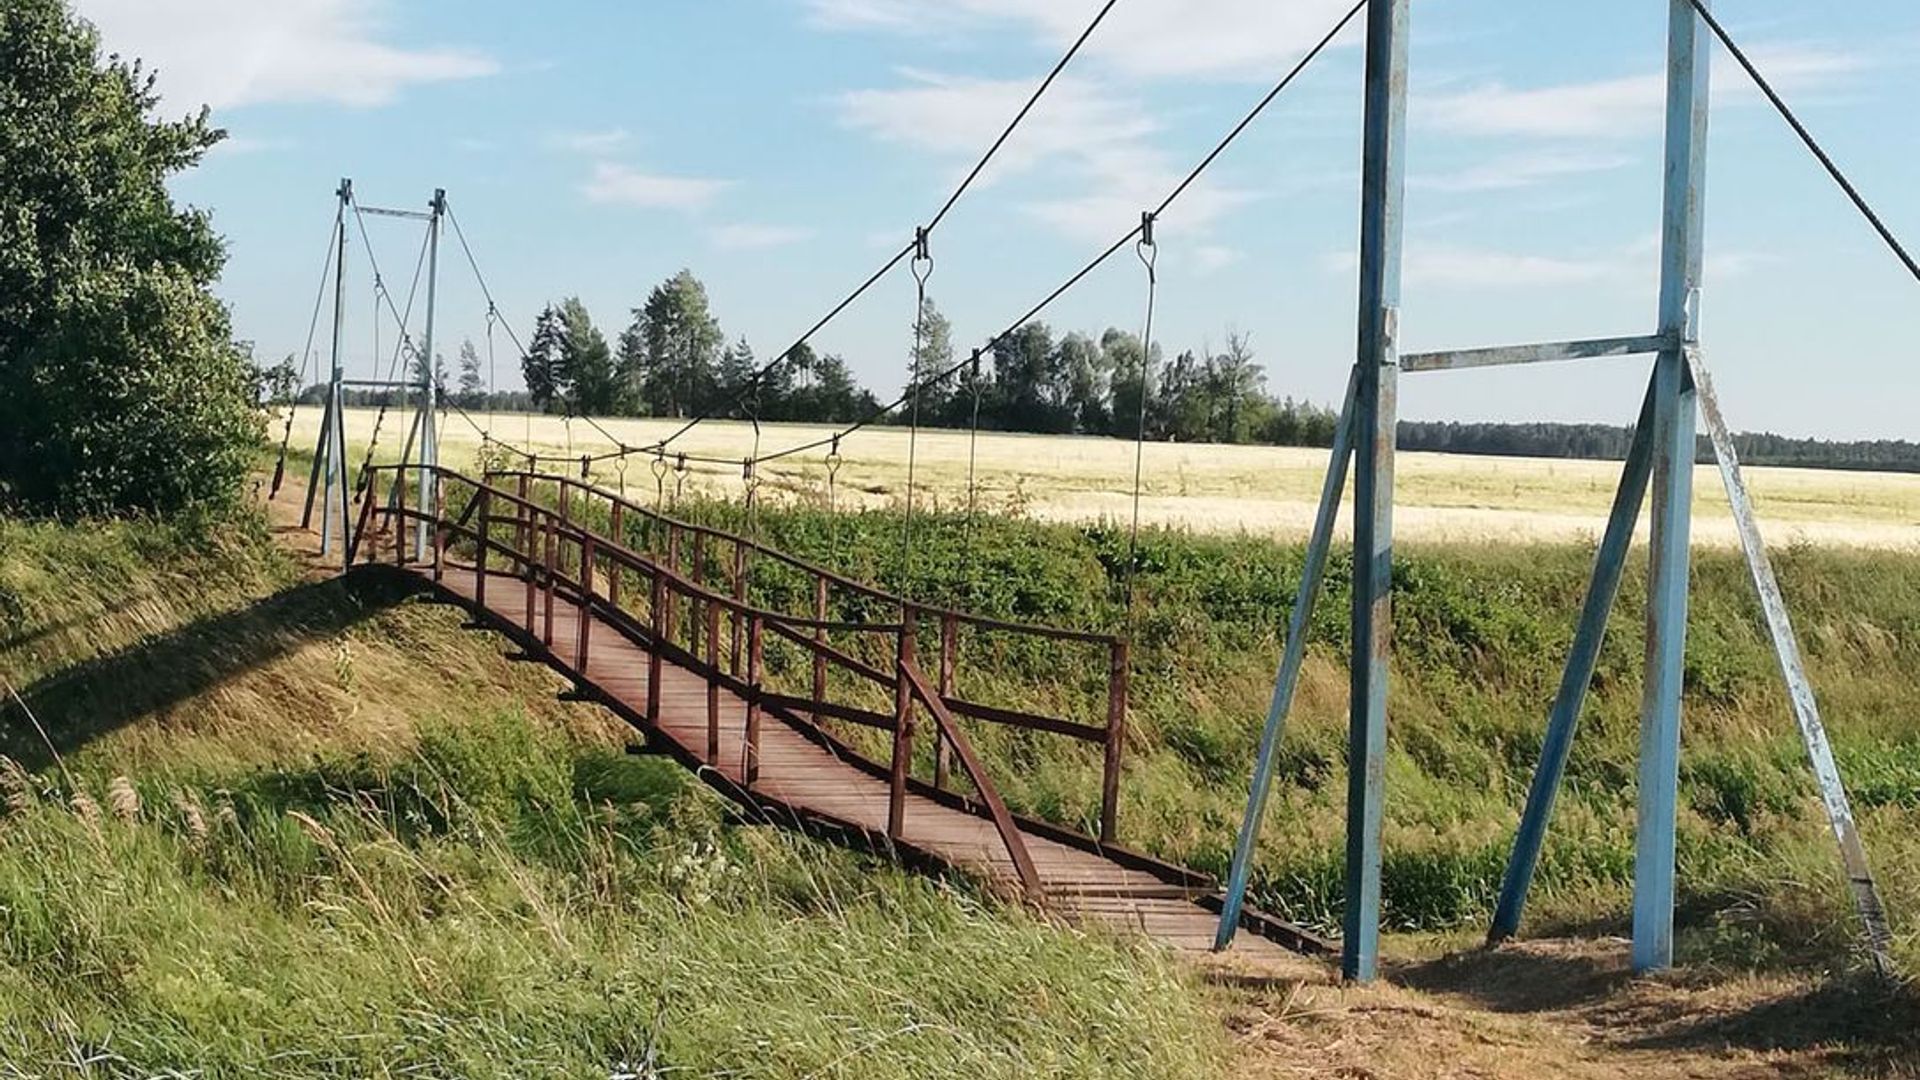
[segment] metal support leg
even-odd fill
[[[1376,972],[1387,712],[1386,706],[1391,630],[1390,584],[1397,379],[1397,309],[1400,289],[1409,0],[1376,0],[1368,7],[1359,297],[1359,342],[1356,371],[1354,565],[1345,888],[1342,972],[1348,980],[1369,981]]]
[[[1650,472],[1653,389],[1650,385],[1641,410],[1608,522],[1596,555],[1592,578],[1553,707],[1524,812],[1503,881],[1497,910],[1487,939],[1494,945],[1516,933],[1591,680],[1646,492]]]
[[[1356,375],[1350,379],[1334,434],[1328,470],[1289,620],[1284,647],[1257,756],[1245,815],[1238,836],[1213,949],[1222,951],[1230,945],[1237,930],[1266,803],[1271,789],[1276,753],[1304,659],[1308,628],[1323,580],[1325,564],[1346,483],[1352,452]]]
[[[1723,417],[1700,349],[1688,349],[1689,367],[1745,554],[1787,687],[1791,704],[1841,856],[1842,865],[1861,921],[1866,946],[1877,971],[1884,976],[1892,970],[1890,929],[1852,812],[1845,786],[1837,768],[1778,580],[1761,536],[1730,433]]]
[[[1652,534],[1645,686],[1641,722],[1632,959],[1637,972],[1671,965],[1678,757],[1688,598],[1692,480],[1695,451],[1695,393],[1680,346],[1661,351],[1654,369],[1654,431],[1652,479]],[[1697,341],[1698,292],[1703,258],[1703,213],[1708,102],[1708,56],[1702,27],[1689,0],[1669,0],[1669,45],[1659,333],[1687,345]]]

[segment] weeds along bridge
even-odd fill
[[[422,581],[574,682],[578,696],[604,705],[645,735],[649,748],[672,756],[757,819],[886,853],[920,869],[958,869],[1057,917],[1149,936],[1187,954],[1211,950],[1222,893],[1204,874],[1126,849],[1115,842],[1127,706],[1128,643],[1111,635],[1006,622],[918,604],[818,567],[746,537],[674,519],[598,487],[566,477],[532,472],[490,473],[480,479],[433,467],[439,506],[407,506],[405,481],[383,486],[378,475],[419,466],[377,466],[369,475],[345,562],[356,573],[395,568]],[[965,731],[969,721],[1044,734],[1098,748],[1102,783],[1097,837],[1011,813]],[[1085,654],[1078,670],[1063,665],[1060,680],[1103,687],[1104,722],[1097,725],[958,697],[964,638],[1011,648],[1049,648]],[[1232,953],[1251,959],[1337,952],[1337,946],[1299,927],[1248,908]],[[761,592],[805,599],[805,614],[768,608]]]

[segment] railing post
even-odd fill
[[[584,682],[588,663],[594,580],[595,545],[592,534],[583,531],[581,545],[580,593],[578,606],[577,653],[576,669]]]
[[[692,536],[686,575],[687,579],[704,592],[706,588],[703,574],[704,562],[705,535],[696,531]],[[690,647],[698,644],[695,635],[701,628],[701,621],[695,616],[694,601],[690,596],[689,603],[689,626],[688,631]]]
[[[744,779],[749,788],[756,782],[759,774],[761,741],[761,684],[763,653],[762,620],[758,613],[750,614],[748,624],[747,671],[748,692],[745,724]]]
[[[1117,807],[1124,741],[1130,672],[1130,644],[1122,639],[1113,641],[1110,648],[1108,711],[1105,736],[1100,831],[1101,843],[1115,842],[1117,830]]]
[[[542,518],[545,536],[544,553],[545,601],[543,642],[550,650],[554,637],[555,601],[559,536],[556,522],[552,514],[544,514]]]
[[[665,600],[666,606],[662,626],[665,639],[672,640],[677,634],[679,601],[676,595],[669,593]],[[668,549],[664,565],[668,571],[675,574],[680,572],[679,556],[680,540],[680,531],[678,525],[669,525]]]
[[[529,503],[529,477],[523,473],[518,478],[516,512],[516,530],[515,543],[520,554],[525,556],[524,565],[527,578],[532,581],[532,539],[530,527],[531,521],[528,509]]]
[[[343,566],[351,567],[356,557],[360,544],[366,536],[372,520],[372,510],[375,500],[374,495],[378,488],[377,473],[370,472],[363,498],[361,512],[352,536],[347,541],[344,552]]]
[[[490,488],[482,487],[478,494],[478,537],[475,575],[475,606],[484,611],[486,606],[487,569],[490,539]]]
[[[436,470],[431,487],[433,503],[431,515],[431,537],[433,549],[433,580],[437,583],[443,580],[445,547],[447,541],[444,525],[445,513],[443,489]]]
[[[710,599],[704,605],[706,658],[709,669],[706,686],[707,722],[707,762],[716,767],[719,763],[720,720],[719,715],[720,695],[719,676],[719,625],[720,607]]]
[[[650,627],[652,640],[650,644],[648,663],[647,716],[649,722],[658,725],[660,721],[662,690],[665,608],[668,603],[668,582],[665,574],[656,566],[653,571],[650,587]]]
[[[746,578],[746,553],[744,544],[736,539],[734,543],[734,554],[732,570],[732,596],[735,601],[744,605],[747,597]],[[730,651],[730,669],[737,678],[741,668],[742,630],[740,617],[736,614],[732,624]]]
[[[569,508],[569,496],[570,488],[567,480],[561,478],[556,481],[557,509],[558,514],[556,532],[564,533],[571,523]],[[555,559],[553,567],[557,570],[565,566],[565,542],[563,537],[555,544]]]
[[[939,668],[937,688],[943,700],[954,696],[956,685],[956,664],[958,621],[957,615],[950,611],[941,613]],[[944,791],[950,770],[950,749],[947,741],[936,727],[934,787]]]
[[[896,696],[888,807],[888,836],[897,841],[903,836],[906,788],[911,760],[913,717],[914,713],[911,684],[907,669],[915,653],[915,611],[909,606],[903,605],[896,660]]]
[[[617,559],[609,566],[608,593],[608,604],[614,608],[619,608],[622,579],[624,575],[624,566]],[[611,503],[609,532],[614,543],[622,547],[626,546],[623,525],[623,516],[624,504],[616,500]]]
[[[817,708],[825,699],[827,687],[827,659],[822,650],[828,645],[828,631],[824,625],[817,625],[814,630],[814,640],[820,648],[815,651],[812,660],[812,700]],[[814,598],[813,613],[816,620],[823,624],[827,617],[828,585],[825,576],[816,576],[814,582]],[[817,711],[810,718],[817,727],[823,719]]]
[[[395,557],[396,565],[404,566],[406,561],[407,518],[406,513],[406,487],[403,474],[397,472],[396,476],[401,478],[396,484],[395,514],[393,518],[395,533]],[[369,473],[368,484],[373,485],[373,475]]]

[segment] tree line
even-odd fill
[[[983,354],[956,355],[950,323],[929,296],[919,313],[917,344],[907,347],[899,405],[878,422],[1033,433],[1098,435],[1164,441],[1330,447],[1338,419],[1336,409],[1271,393],[1248,334],[1228,330],[1222,345],[1183,349],[1167,362],[1156,343],[1149,355],[1136,334],[1117,328],[1059,333],[1040,320],[1019,326]],[[578,298],[567,298],[540,311],[520,362],[526,391],[490,391],[472,342],[462,342],[453,387],[443,358],[432,369],[441,393],[462,408],[528,409],[574,415],[726,418],[844,423],[871,416],[882,407],[876,395],[856,382],[843,358],[801,345],[761,375],[762,362],[744,337],[728,342],[701,282],[686,269],[652,288],[611,343]],[[1629,425],[1402,421],[1398,446],[1408,451],[1611,460],[1624,459],[1633,432]],[[1840,443],[1762,433],[1735,436],[1743,461],[1757,464],[1920,472],[1920,444],[1892,440]],[[375,391],[347,395],[350,404],[381,404],[392,396]],[[1711,461],[1711,447],[1702,437],[1700,460]],[[416,361],[413,378],[424,380],[427,366]]]

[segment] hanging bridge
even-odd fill
[[[672,756],[754,818],[887,853],[924,868],[958,870],[1058,918],[1143,934],[1190,954],[1212,949],[1222,890],[1204,874],[1126,848],[1118,842],[1129,666],[1127,641],[1112,635],[1006,621],[920,604],[829,571],[747,537],[681,520],[571,477],[523,471],[470,476],[432,468],[433,506],[408,505],[406,476],[420,466],[372,467],[345,556],[352,572],[399,571],[419,580],[572,681],[579,697],[602,704],[644,735],[648,749]],[[1082,744],[1099,755],[1101,781],[1097,828],[1090,834],[1011,812],[967,733],[969,724],[992,724]],[[957,693],[971,640],[985,638],[1052,645],[1078,654],[1105,689],[1099,722],[968,700]],[[1337,946],[1306,929],[1248,908],[1231,955],[1250,960],[1332,952]],[[781,598],[801,600],[805,610],[780,610],[755,591],[761,568],[782,575]]]
[[[323,556],[338,529],[347,567],[382,564],[420,578],[548,662],[722,791],[765,819],[833,833],[922,862],[980,873],[997,887],[1064,915],[1142,929],[1183,949],[1330,951],[1329,941],[1243,906],[1273,771],[1349,469],[1354,486],[1346,859],[1341,968],[1348,979],[1369,980],[1377,969],[1392,607],[1393,489],[1399,375],[1480,367],[1652,355],[1652,373],[1510,858],[1490,941],[1516,932],[1638,518],[1651,505],[1652,542],[1634,881],[1634,967],[1661,968],[1672,962],[1679,745],[1696,420],[1704,420],[1871,957],[1885,970],[1890,931],[1712,384],[1699,334],[1710,37],[1726,49],[1912,277],[1920,267],[1702,0],[1668,0],[1667,132],[1657,327],[1608,338],[1402,354],[1400,315],[1410,0],[1358,0],[1139,221],[966,357],[936,371],[921,362],[933,233],[1112,9],[1107,0],[956,189],[910,240],[734,391],[647,446],[630,446],[581,415],[612,447],[579,454],[556,455],[513,445],[437,394],[433,379],[395,380],[401,361],[432,356],[440,223],[448,221],[486,300],[489,402],[495,327],[527,353],[501,314],[443,189],[419,212],[363,207],[343,179],[305,356],[310,360],[329,268],[333,276],[333,371],[307,493],[309,520],[318,488]],[[1136,539],[1154,326],[1158,219],[1364,11],[1366,16],[1357,351],[1224,893],[1203,875],[1126,850],[1115,841],[1126,727],[1127,650],[1123,638],[990,620],[917,602],[808,564],[753,540],[669,518],[586,483],[594,464],[650,455],[656,479],[693,461],[739,468],[750,517],[761,464],[824,451],[830,496],[841,440],[897,411],[909,420],[903,543],[912,545],[915,443],[922,392],[951,379],[972,395],[977,432],[982,359],[1130,244],[1146,272],[1131,533]],[[817,333],[904,263],[915,286],[914,363],[902,396],[826,437],[762,451],[757,389]],[[362,511],[353,522],[342,405],[342,316],[349,215],[373,265],[376,327],[385,312],[399,328],[386,379],[361,383],[419,395],[400,465],[373,465],[379,420],[361,470]],[[966,735],[965,724],[997,724],[1099,748],[1103,779],[1097,828],[1086,834],[1011,814]],[[955,691],[967,633],[1042,640],[1087,651],[1076,667],[1106,671],[1104,716],[1073,719],[969,700]],[[365,214],[427,222],[404,312],[382,283]],[[440,467],[436,426],[447,409],[475,428],[489,461],[514,460],[526,471],[469,478]],[[752,452],[724,459],[671,449],[690,429],[723,412],[753,421]],[[778,566],[805,585],[757,597],[755,567]],[[422,266],[426,268],[425,334],[418,348],[407,330]],[[279,489],[293,423],[290,409],[273,487]],[[1131,541],[1125,568],[1131,614],[1136,551]],[[377,500],[380,473],[393,472],[389,495]],[[406,506],[408,470],[418,479],[413,507]],[[967,513],[976,503],[970,449]]]

